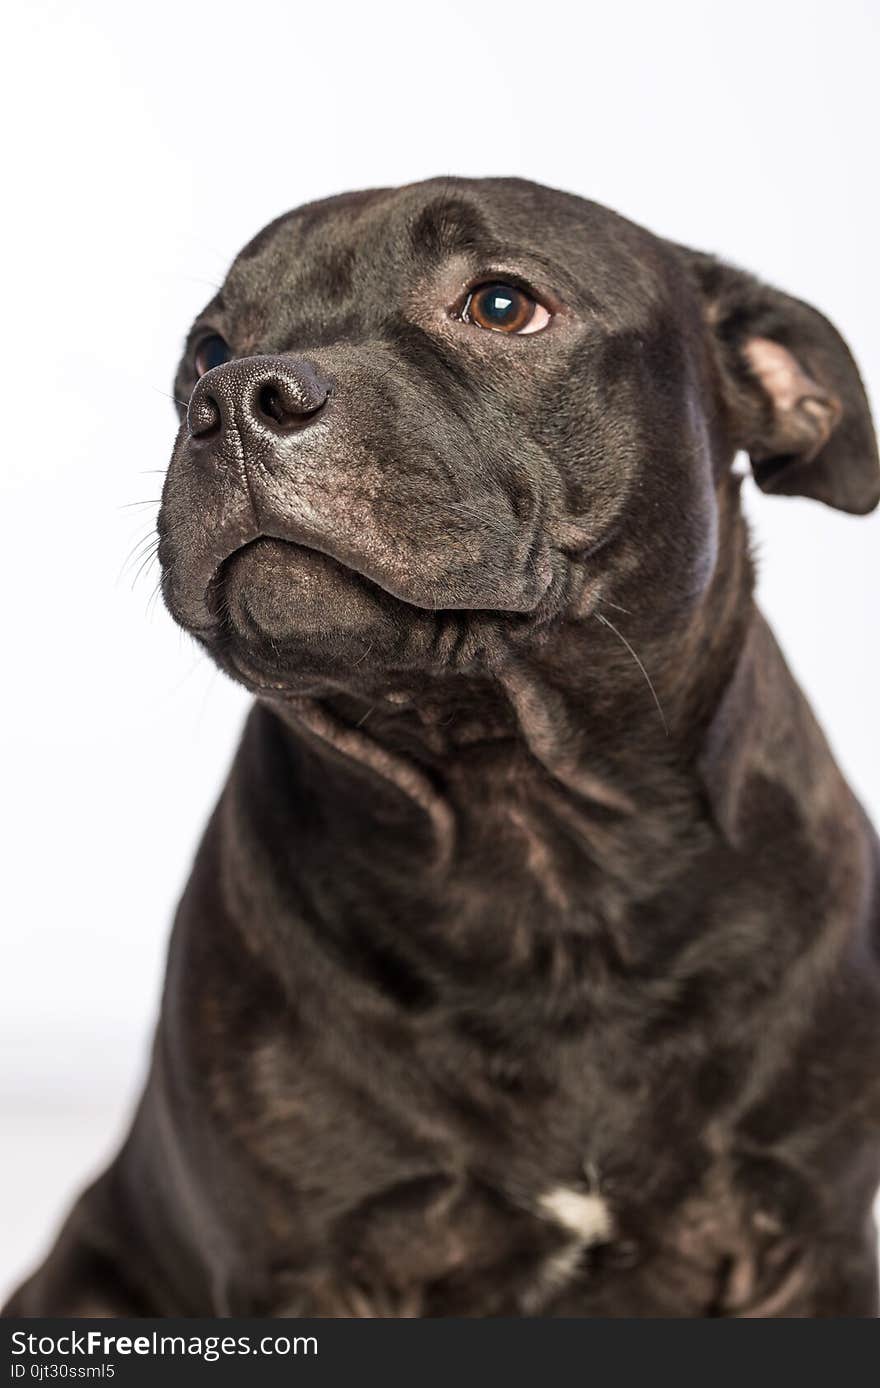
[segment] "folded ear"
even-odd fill
[[[710,256],[687,251],[688,264],[697,281],[707,319],[715,338],[734,444],[748,452],[757,484],[765,491],[812,497],[844,511],[864,514],[880,502],[880,463],[868,404],[853,357],[835,328],[815,309]]]

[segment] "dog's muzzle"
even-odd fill
[[[488,470],[466,455],[438,401],[434,429],[423,427],[427,402],[406,376],[390,399],[382,394],[383,372],[350,355],[340,358],[342,382],[316,362],[290,356],[251,357],[224,363],[203,374],[194,388],[166,478],[159,527],[164,594],[174,618],[194,634],[209,639],[230,616],[248,613],[250,625],[275,632],[327,633],[335,626],[350,630],[378,605],[393,609],[400,603],[428,612],[451,609],[533,611],[551,581],[552,571],[534,523],[523,522]],[[229,577],[236,601],[220,610],[214,600]]]

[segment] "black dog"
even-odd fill
[[[726,265],[658,239],[594,204],[517,180],[451,181],[337,197],[280,218],[247,247],[193,330],[175,386],[184,407],[158,522],[165,597],[173,616],[258,697],[229,780],[204,840],[176,922],[151,1078],[122,1155],[78,1203],[47,1262],[14,1297],[7,1314],[488,1316],[875,1316],[878,1304],[872,1200],[880,1175],[880,908],[878,844],[753,603],[749,545],[731,460],[747,449],[759,487],[866,513],[880,497],[880,469],[865,396],[845,344],[818,312]]]

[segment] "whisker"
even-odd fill
[[[618,629],[614,626],[612,622],[600,613],[594,613],[595,618],[615,634],[630,654],[641,672],[649,688],[661,719],[667,738],[669,734],[669,728],[659,699],[654,686],[643,663],[629,642]]]
[[[126,574],[158,540],[154,526],[139,540],[135,542],[124,561],[117,577],[117,583],[121,581]]]
[[[138,567],[131,584],[131,589],[133,592],[142,574],[149,571],[153,563],[157,561],[158,540],[157,538],[155,545],[151,547],[142,559]]]
[[[602,604],[602,605],[610,607],[627,615],[632,615],[630,610],[618,604],[611,601],[603,597],[595,600]]]
[[[161,573],[147,601],[146,608],[146,613],[147,617],[151,617],[155,609],[162,587],[162,576]]]
[[[171,401],[186,411],[189,402],[181,400],[174,395],[158,387],[152,386],[151,389],[156,393]]]
[[[221,290],[221,285],[206,277],[202,276],[187,274],[182,274],[181,277],[184,281],[205,286],[212,289],[217,293]]]

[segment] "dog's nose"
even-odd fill
[[[282,434],[302,429],[311,423],[324,407],[330,393],[330,386],[307,361],[278,356],[237,359],[208,371],[196,384],[188,406],[187,417],[190,433],[194,438],[207,439],[238,429],[254,429]]]

